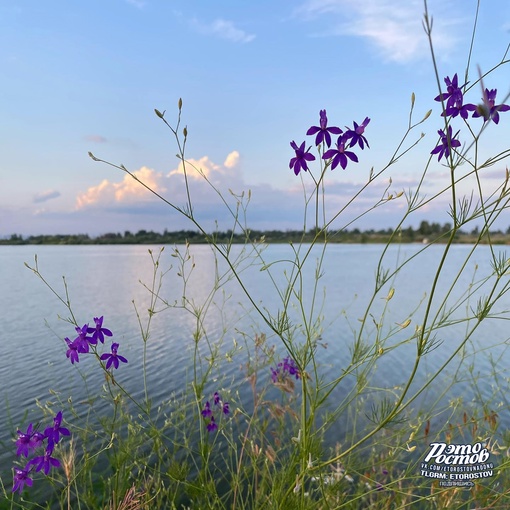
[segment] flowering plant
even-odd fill
[[[497,306],[509,290],[510,259],[496,251],[491,240],[491,227],[510,206],[509,172],[497,190],[486,196],[483,191],[481,170],[510,156],[509,148],[482,162],[478,151],[486,126],[503,124],[507,98],[496,100],[497,90],[483,86],[490,72],[469,83],[469,63],[463,85],[459,85],[458,73],[444,77],[445,92],[436,65],[435,70],[441,113],[436,117],[439,139],[426,147],[427,160],[415,190],[391,191],[391,178],[384,182],[382,196],[353,219],[345,214],[365,190],[386,178],[387,172],[425,137],[409,143],[408,138],[431,117],[432,110],[413,121],[416,98],[412,93],[409,124],[396,150],[382,169],[363,171],[365,150],[377,145],[367,133],[380,119],[366,117],[344,129],[329,125],[326,109],[319,110],[319,123],[305,131],[312,143],[291,141],[289,168],[302,181],[305,198],[303,236],[312,231],[312,242],[291,244],[288,257],[274,262],[266,252],[264,239],[254,238],[248,225],[245,195],[231,193],[236,203],[233,208],[200,168],[194,168],[221,198],[231,216],[234,231],[241,233],[246,243],[236,252],[231,238],[223,244],[200,223],[187,175],[192,164],[185,157],[187,128],[181,129],[182,99],[175,127],[159,109],[154,111],[175,137],[184,174],[186,205],[181,207],[152,189],[124,166],[110,164],[131,176],[203,234],[212,248],[213,281],[210,292],[195,298],[189,288],[196,265],[189,243],[172,251],[180,294],[176,301],[163,297],[161,259],[150,251],[153,268],[145,323],[135,305],[143,347],[141,358],[133,363],[119,353],[120,342],[112,342],[110,352],[98,352],[113,332],[103,326],[103,316],[93,318],[95,326],[77,321],[68,298],[54,291],[68,311],[77,336],[64,338],[67,359],[78,370],[85,354],[96,359],[105,379],[101,397],[111,405],[111,417],[99,419],[103,430],[98,454],[86,448],[100,433],[92,427],[82,427],[82,450],[81,469],[68,469],[62,499],[100,508],[109,500],[111,508],[401,508],[441,508],[494,507],[509,489],[489,491],[481,482],[468,492],[452,491],[417,478],[419,459],[415,454],[416,447],[440,438],[471,435],[481,445],[481,434],[494,455],[508,448],[508,439],[497,431],[498,413],[484,404],[481,416],[468,404],[444,400],[446,391],[469,381],[478,399],[479,387],[470,367],[466,368],[476,334],[489,320],[506,318]],[[363,294],[354,321],[340,302],[342,327],[325,315],[320,296],[325,296],[326,252],[336,238],[359,217],[399,200],[403,216],[378,254],[373,287]],[[181,390],[154,406],[149,376],[163,377],[167,374],[149,374],[148,346],[153,318],[168,308],[190,316],[194,325],[189,341],[192,360]],[[50,474],[64,462],[51,455],[63,436],[71,435],[58,412],[53,425],[40,434],[31,422],[25,432],[18,431],[17,455],[27,457],[46,442],[45,452],[14,468],[13,492],[32,486],[32,473]],[[437,197],[447,197],[451,225],[409,256],[401,253],[399,239],[405,221]],[[349,200],[332,211],[327,205],[328,176],[341,170],[368,176]],[[439,260],[423,294],[399,292],[409,278],[407,271],[441,241]],[[459,230],[481,221],[483,226],[453,277],[448,265]],[[432,198],[422,196],[422,187],[436,161],[448,168],[449,183]],[[480,278],[476,275],[465,285],[467,266],[485,241],[489,246],[490,269]],[[229,285],[237,285],[245,301],[239,304],[243,314],[257,319],[242,329],[234,315],[221,310],[230,299]],[[389,382],[375,376],[391,355],[398,357],[402,369]],[[127,370],[141,371],[144,389],[128,390]],[[460,183],[471,178],[477,202],[460,195]],[[236,380],[224,366],[237,356],[243,375]],[[334,351],[321,359],[319,349],[329,349],[329,344],[349,343],[340,356]],[[92,480],[91,470],[101,453],[103,480]],[[481,104],[465,102],[478,84],[482,90]],[[425,4],[424,28],[432,46],[432,23]],[[260,284],[275,301],[274,308],[259,297]],[[211,314],[222,326],[209,333],[207,327]],[[433,363],[429,353],[442,349],[441,363]],[[239,387],[250,387],[251,401],[242,398]],[[255,283],[246,276],[250,270],[258,271]],[[313,208],[313,229],[309,225],[308,207]],[[234,339],[230,349],[223,343],[230,334]],[[70,404],[71,415],[78,421],[79,412]],[[45,283],[36,263],[32,269]],[[105,496],[98,502],[97,485]],[[340,287],[344,282],[331,281],[328,285]],[[438,286],[445,279],[444,293]]]

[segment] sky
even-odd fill
[[[319,110],[327,110],[328,124],[344,129],[369,117],[365,135],[371,147],[356,151],[359,161],[325,173],[327,219],[343,210],[333,226],[365,229],[395,227],[406,209],[406,194],[416,187],[444,124],[436,97],[439,93],[428,41],[422,26],[423,0],[217,0],[11,0],[0,2],[0,235],[79,234],[99,235],[110,232],[195,229],[189,221],[119,169],[91,159],[88,155],[125,167],[178,208],[186,205],[186,192],[175,137],[153,110],[158,108],[172,127],[177,123],[179,97],[183,100],[179,135],[187,127],[185,158],[205,175],[232,208],[243,195],[243,221],[253,229],[300,229],[304,221],[304,193],[321,171],[313,136],[305,136],[309,127],[319,125]],[[429,0],[428,8],[433,20],[433,46],[440,79],[458,73],[460,83],[465,77],[477,0]],[[478,78],[478,65],[484,73],[501,63],[510,40],[510,1],[482,0],[468,75],[470,84]],[[195,216],[207,230],[231,228],[234,223],[217,192],[189,165],[190,189]],[[507,149],[510,138],[510,112],[504,112],[498,125],[490,123],[479,141],[478,156],[481,160]],[[378,177],[353,203],[351,199],[366,183],[372,167],[377,174],[388,165],[408,127],[412,92],[415,96],[413,122],[420,121],[430,108],[433,114],[404,141],[403,150],[420,138],[419,143]],[[448,196],[442,196],[415,212],[406,223],[416,227],[421,220],[448,222]],[[421,193],[430,198],[449,182],[449,170],[433,158]],[[318,159],[297,177],[289,166],[293,139],[299,146],[304,140]],[[498,104],[510,93],[510,66],[499,66],[484,80],[486,88],[498,90]],[[480,172],[484,195],[503,182],[507,161],[501,161]],[[477,83],[466,95],[466,102],[480,103],[483,88]],[[463,143],[469,143],[469,128],[458,118],[453,121]],[[467,179],[460,184],[458,193],[469,195],[475,184]],[[383,196],[405,194],[370,210]],[[481,119],[468,119],[473,131],[481,129]],[[500,226],[510,227],[510,214]],[[307,226],[311,228],[311,213],[308,209]]]

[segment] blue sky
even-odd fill
[[[185,198],[174,139],[153,109],[165,110],[170,124],[176,119],[178,98],[183,98],[183,123],[188,129],[186,157],[197,164],[224,193],[252,190],[247,223],[253,228],[300,228],[303,223],[303,183],[287,166],[293,155],[289,141],[314,143],[305,133],[310,126],[318,124],[320,109],[326,108],[330,125],[349,126],[368,117],[372,120],[365,131],[371,148],[359,153],[360,162],[327,172],[329,213],[342,206],[367,179],[371,166],[377,172],[388,162],[406,130],[412,91],[416,94],[415,120],[432,108],[434,112],[410,140],[426,134],[417,147],[384,174],[345,214],[345,222],[376,201],[390,182],[393,194],[415,187],[442,125],[439,103],[432,101],[438,93],[426,37],[421,26],[424,3],[420,0],[264,0],[255,1],[155,0],[20,0],[0,3],[0,119],[0,234],[98,233],[189,228],[189,224],[118,170],[90,159],[87,151],[113,163],[125,165],[175,203],[183,206]],[[434,19],[434,42],[440,76],[464,75],[476,4],[475,0],[429,0],[429,10]],[[484,72],[500,62],[510,40],[510,3],[506,0],[482,1],[469,80],[476,80],[478,64]],[[197,214],[210,229],[217,219],[221,229],[231,227],[214,194],[200,179],[191,176]],[[509,146],[510,114],[503,112],[499,125],[489,125],[479,153],[488,156]],[[386,228],[396,224],[405,206],[403,201],[393,200],[355,224],[361,228]],[[510,68],[506,65],[486,79],[487,88],[497,88],[501,101],[510,92]],[[445,200],[419,211],[410,224],[423,220],[448,222]],[[448,171],[436,161],[431,167],[424,191],[430,196],[448,179]],[[483,171],[487,190],[502,182],[505,169],[504,162]],[[479,102],[481,89],[477,86],[466,101]]]

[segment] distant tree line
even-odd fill
[[[13,234],[8,238],[0,239],[0,245],[35,245],[54,244],[65,245],[134,244],[164,244],[207,243],[206,236],[196,231],[190,230],[169,231],[165,229],[163,233],[143,230],[133,233],[127,230],[123,233],[106,233],[92,238],[88,234],[57,235],[36,235],[24,236],[17,234]],[[441,224],[422,221],[418,228],[409,227],[401,229],[397,232],[390,228],[379,230],[371,229],[362,231],[356,228],[337,231],[331,230],[325,234],[329,242],[338,243],[384,243],[392,239],[399,242],[436,242],[447,241],[453,226],[449,223]],[[315,228],[305,232],[298,230],[250,230],[245,233],[235,232],[230,230],[208,234],[218,243],[243,243],[247,241],[259,241],[269,243],[310,242],[316,237]],[[462,243],[472,243],[479,237],[479,228],[475,227],[472,231],[467,232],[460,230],[456,233],[455,242]],[[490,238],[493,243],[500,244],[510,244],[510,226],[504,233],[500,230],[490,231]],[[488,235],[483,238],[487,241]]]

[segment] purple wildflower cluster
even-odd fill
[[[323,153],[322,159],[326,160],[330,160],[332,171],[339,165],[345,169],[349,161],[358,162],[358,158],[356,154],[349,149],[358,145],[361,150],[370,146],[364,135],[365,129],[370,121],[368,117],[360,124],[353,122],[353,129],[346,127],[345,133],[339,127],[327,126],[328,121],[326,113],[326,110],[320,110],[320,119],[319,126],[313,126],[309,128],[306,134],[310,136],[316,135],[315,140],[315,146],[325,145],[329,149]],[[290,144],[296,155],[290,160],[289,167],[293,169],[297,176],[301,170],[308,171],[308,166],[307,162],[316,160],[314,156],[310,153],[310,147],[305,150],[306,142],[303,142],[299,147],[293,140]],[[334,148],[330,148],[332,143],[331,135],[339,135]]]
[[[203,418],[208,421],[206,428],[210,432],[217,430],[218,426],[213,413],[214,408],[211,407],[210,401],[206,401],[205,405],[201,412]],[[221,409],[221,411],[224,415],[228,415],[230,413],[229,404],[228,402],[223,402],[219,393],[216,391],[213,396],[213,404],[217,409]]]
[[[30,476],[33,471],[38,472],[42,470],[46,476],[48,475],[52,467],[60,467],[60,461],[52,456],[55,446],[59,443],[61,436],[70,436],[70,431],[66,428],[62,426],[62,411],[59,411],[53,421],[53,426],[48,427],[42,432],[35,430],[31,422],[25,432],[17,430],[18,438],[16,442],[17,450],[16,455],[28,458],[30,454],[46,443],[43,454],[30,459],[24,469],[17,466],[13,467],[14,472],[12,493],[18,491],[21,493],[25,485],[32,487],[33,481]]]
[[[497,89],[490,89],[485,88],[483,91],[482,103],[477,105],[469,103],[464,104],[464,95],[462,90],[466,85],[458,86],[458,75],[456,73],[451,80],[448,76],[444,79],[447,89],[436,97],[434,101],[439,101],[444,103],[444,109],[442,116],[452,119],[459,116],[466,121],[472,111],[472,118],[483,118],[484,123],[491,120],[497,125],[500,119],[499,112],[510,111],[510,106],[504,104],[496,105],[496,99]],[[461,145],[461,143],[457,138],[459,131],[453,136],[451,127],[449,124],[447,129],[439,130],[440,142],[430,153],[438,155],[438,162],[443,156],[447,158],[451,155],[451,150]]]
[[[297,381],[300,377],[300,372],[295,362],[292,358],[288,357],[283,359],[283,361],[278,363],[276,369],[271,368],[272,375],[272,379],[273,383],[282,382],[285,378],[289,376],[293,376]]]
[[[95,327],[89,327],[88,323],[81,327],[75,328],[78,335],[72,342],[69,338],[65,338],[68,347],[66,355],[70,360],[72,364],[79,362],[79,354],[88,354],[91,346],[96,346],[99,342],[104,344],[105,336],[111,337],[114,334],[108,329],[103,327],[103,316],[94,318]],[[128,363],[126,358],[118,354],[119,343],[112,342],[111,352],[102,354],[99,359],[106,362],[107,371],[112,365],[117,370],[119,366],[119,362]]]

